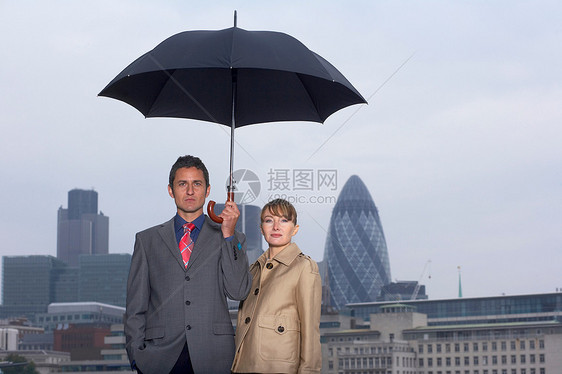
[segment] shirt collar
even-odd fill
[[[180,216],[176,213],[175,217],[174,218],[174,227],[176,232],[180,231],[181,229],[183,232],[183,225],[188,222],[186,221]],[[204,221],[204,214],[202,214],[191,222],[196,226],[196,228],[200,231],[203,225]]]

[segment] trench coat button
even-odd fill
[[[192,303],[188,300],[186,300],[185,303],[185,305],[189,305]]]
[[[259,288],[256,288],[254,292],[254,295],[258,295],[259,293]]]
[[[189,276],[185,276],[185,280],[188,281],[190,281],[190,277]]]
[[[266,268],[268,269],[272,269],[273,268],[273,264],[271,263],[267,263]]]
[[[251,318],[250,317],[246,317],[245,322],[245,324],[248,324],[250,322]]]
[[[279,333],[283,333],[284,331],[284,327],[283,326],[279,326],[277,329]]]
[[[191,330],[191,326],[189,325],[187,325],[186,328],[186,330]]]

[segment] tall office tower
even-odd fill
[[[239,204],[240,216],[236,225],[236,230],[245,234],[246,238],[247,254],[250,265],[263,253],[262,238],[260,227],[261,219],[260,220],[261,208],[257,206],[246,204]],[[224,204],[216,204],[215,209],[215,213],[220,213],[224,208]]]
[[[129,254],[108,254],[102,255],[81,256],[80,261],[79,274],[78,301],[85,302],[96,302],[125,307],[126,301],[126,288],[128,275],[132,256]]]
[[[86,190],[74,189],[68,192],[68,209],[59,208],[58,213],[57,257],[69,265],[76,267],[79,263],[79,256],[82,254],[108,254],[109,226],[109,218],[98,212],[98,195],[96,191],[92,190]]]
[[[387,247],[381,223],[376,206],[367,188],[358,176],[354,175],[348,179],[341,192],[333,209],[326,242],[324,260],[327,265],[325,283],[329,296],[323,303],[338,310],[344,307],[347,303],[368,302],[375,301],[382,287],[390,282],[391,276]]]
[[[51,256],[32,255],[32,256],[3,256],[2,287],[2,305],[0,309],[0,318],[4,318],[24,316],[30,319],[36,313],[45,313],[49,304],[56,301],[55,289],[52,280],[58,276],[60,270],[64,269],[66,266],[63,262]]]

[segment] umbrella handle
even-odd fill
[[[215,222],[220,224],[223,222],[223,218],[218,216],[214,213],[214,209],[216,202],[211,200],[210,200],[207,207],[207,213],[210,218]],[[234,192],[228,192],[227,195],[227,201],[234,201]]]

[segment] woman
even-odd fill
[[[253,279],[250,294],[240,305],[236,333],[236,353],[232,367],[233,373],[319,373],[321,368],[321,352],[319,328],[321,303],[321,280],[316,262],[301,252],[297,245],[291,242],[293,236],[298,232],[297,213],[292,204],[282,199],[276,199],[266,204],[261,211],[261,231],[269,247],[250,268]]]

